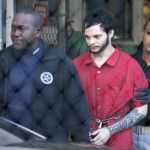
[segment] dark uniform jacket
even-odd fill
[[[150,88],[150,66],[147,66],[146,62],[144,61],[142,57],[143,47],[143,43],[142,41],[138,47],[137,52],[132,56],[136,61],[137,59],[137,61],[143,70],[148,81],[148,88]],[[149,118],[150,114],[150,108],[149,110],[150,106],[150,103],[148,103],[148,109],[147,116],[135,125],[144,126],[150,126],[150,116]]]
[[[81,85],[80,80],[74,65],[70,59],[64,54],[55,48],[50,48],[47,44],[40,40],[40,49],[42,49],[42,57],[38,66],[35,70],[34,73],[31,108],[33,112],[33,130],[47,137],[49,141],[56,142],[67,142],[69,134],[73,142],[89,142],[88,134],[89,132],[89,119],[88,110],[84,93]],[[0,112],[2,116],[4,115],[6,110],[7,104],[7,97],[8,89],[7,84],[8,76],[11,64],[14,58],[14,48],[12,44],[11,46],[1,51],[0,56]]]

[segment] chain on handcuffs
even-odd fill
[[[114,117],[102,120],[99,119],[95,117],[91,117],[91,119],[95,119],[95,120],[99,125],[98,124],[98,129],[101,128],[102,128],[102,124],[110,122],[111,120],[115,120],[120,118],[126,115],[124,114],[120,114],[122,115],[114,116]]]

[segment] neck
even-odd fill
[[[33,52],[37,47],[38,49],[38,40],[36,40],[34,44],[30,47],[29,47],[27,51],[26,49],[26,53],[30,53]]]
[[[105,48],[107,49],[104,49],[101,53],[97,54],[91,54],[91,56],[96,64],[98,64],[96,65],[100,68],[106,61],[113,53],[115,50],[115,48],[111,45],[109,45]]]
[[[150,53],[147,52],[143,50],[142,56],[144,61],[146,62],[147,66],[149,66],[150,64]]]

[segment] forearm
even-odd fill
[[[139,121],[145,117],[145,115],[141,113],[140,114],[137,108],[136,108],[134,109],[121,120],[114,124],[110,126],[108,126],[109,132],[110,130],[110,135],[112,135],[116,133],[124,130],[130,127],[131,127]]]

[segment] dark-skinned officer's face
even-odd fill
[[[34,19],[32,15],[28,14],[18,13],[20,14],[16,14],[16,16],[14,18],[12,22],[11,31],[11,38],[15,48],[18,50],[27,50],[27,51],[32,49],[36,46],[35,45],[37,42],[39,36],[38,27],[35,26]]]

